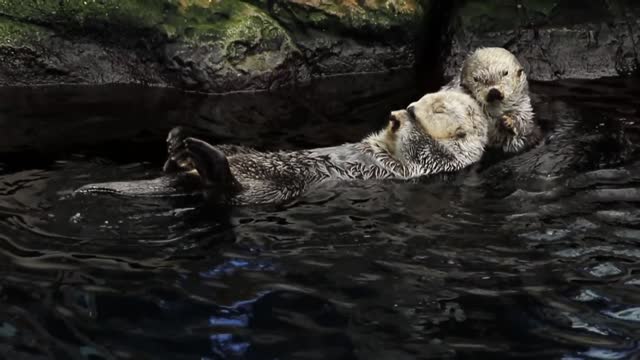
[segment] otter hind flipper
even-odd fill
[[[236,192],[240,190],[240,183],[236,180],[231,171],[228,159],[222,151],[204,141],[192,137],[188,137],[183,141],[184,146],[201,178],[205,185],[215,187],[222,187],[225,191]]]

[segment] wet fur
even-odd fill
[[[446,90],[455,90],[464,92],[472,96],[480,105],[491,122],[489,130],[489,147],[499,148],[508,153],[515,153],[520,152],[538,143],[541,137],[541,132],[534,120],[534,114],[529,95],[528,82],[523,67],[514,55],[505,49],[501,48],[479,48],[469,55],[463,64],[459,75],[441,89]],[[490,88],[495,88],[501,92],[504,98],[498,101],[488,102],[486,98]]]
[[[172,175],[197,172],[206,193],[214,194],[217,200],[227,201],[235,205],[250,204],[281,203],[296,198],[317,184],[330,180],[405,179],[444,172],[456,171],[480,160],[487,140],[487,120],[474,100],[467,95],[458,92],[429,94],[412,104],[407,109],[392,112],[389,125],[384,129],[367,137],[360,142],[331,147],[294,151],[262,152],[249,148],[226,145],[213,146],[199,139],[184,136],[178,129],[172,131],[168,138],[169,158],[163,169]],[[121,195],[126,195],[126,182],[87,185],[77,191],[84,192],[94,192],[119,184]],[[111,193],[118,193],[117,188]]]

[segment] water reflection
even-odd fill
[[[67,123],[69,133],[86,134],[95,123],[106,127],[75,143],[55,144],[60,139],[24,130],[38,127],[38,121],[61,120],[62,113],[35,106],[16,92],[23,105],[3,108],[0,127],[15,117],[22,120],[0,163],[0,351],[6,358],[363,359],[493,358],[628,359],[640,356],[640,298],[637,291],[640,283],[638,143],[640,90],[631,80],[612,80],[534,84],[536,110],[550,136],[540,148],[507,159],[489,153],[485,162],[457,174],[405,182],[328,184],[289,205],[225,209],[205,206],[197,196],[126,199],[106,196],[68,197],[69,191],[86,182],[157,177],[162,155],[163,128],[190,119],[220,139],[230,137],[268,147],[279,145],[297,147],[355,138],[369,131],[394,102],[405,103],[415,96],[374,89],[355,91],[349,99],[318,86],[288,106],[288,95],[239,96],[224,102],[197,97],[183,104],[160,93],[138,93],[135,102],[104,89],[87,92],[99,116],[91,118],[86,97],[59,95],[64,104],[85,104]],[[142,152],[115,150],[109,138],[97,139],[100,133],[129,136],[119,121],[130,122],[141,113],[131,105],[142,99],[156,100],[142,107],[157,114],[158,128],[146,124],[135,130]],[[29,141],[35,138],[53,150],[47,155]],[[274,118],[280,129],[264,126]],[[218,121],[238,116],[237,122]],[[16,151],[33,157],[16,157]],[[112,134],[108,125],[121,130]]]

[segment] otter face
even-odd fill
[[[409,105],[407,109],[393,112],[389,130],[394,132],[396,158],[408,162],[421,164],[434,158],[428,153],[433,146],[434,140],[441,145],[457,158],[479,159],[488,140],[487,136],[488,122],[479,106],[469,95],[454,91],[443,91],[424,95],[421,99]]]
[[[472,53],[464,62],[461,75],[461,83],[463,87],[467,89],[476,100],[483,105],[491,107],[501,107],[503,103],[508,103],[515,96],[527,91],[527,82],[526,75],[522,66],[518,60],[512,53],[507,50],[502,48],[493,47],[491,48],[481,48]]]

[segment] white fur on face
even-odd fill
[[[527,79],[522,66],[516,57],[506,49],[494,47],[495,48],[482,48],[477,50],[468,57],[463,65],[461,76],[461,84],[467,89],[477,101],[484,105],[489,105],[486,98],[490,90],[495,88],[504,96],[503,100],[495,102],[494,106],[500,107],[500,103],[508,103],[514,96],[518,96],[527,90]]]
[[[407,114],[412,114],[407,127],[401,128],[397,135],[398,141],[397,151],[402,152],[405,158],[413,156],[407,145],[416,143],[416,131],[423,133],[443,146],[456,157],[465,161],[473,159],[477,160],[481,155],[487,142],[488,122],[478,104],[468,95],[454,91],[443,91],[423,96],[420,100],[409,105]]]
[[[413,113],[415,119],[418,123],[431,138],[440,141],[458,141],[462,140],[468,136],[474,137],[485,136],[487,127],[485,118],[482,115],[482,111],[474,100],[466,94],[452,91],[444,91],[425,95],[419,100],[409,105],[408,109],[409,113]]]

